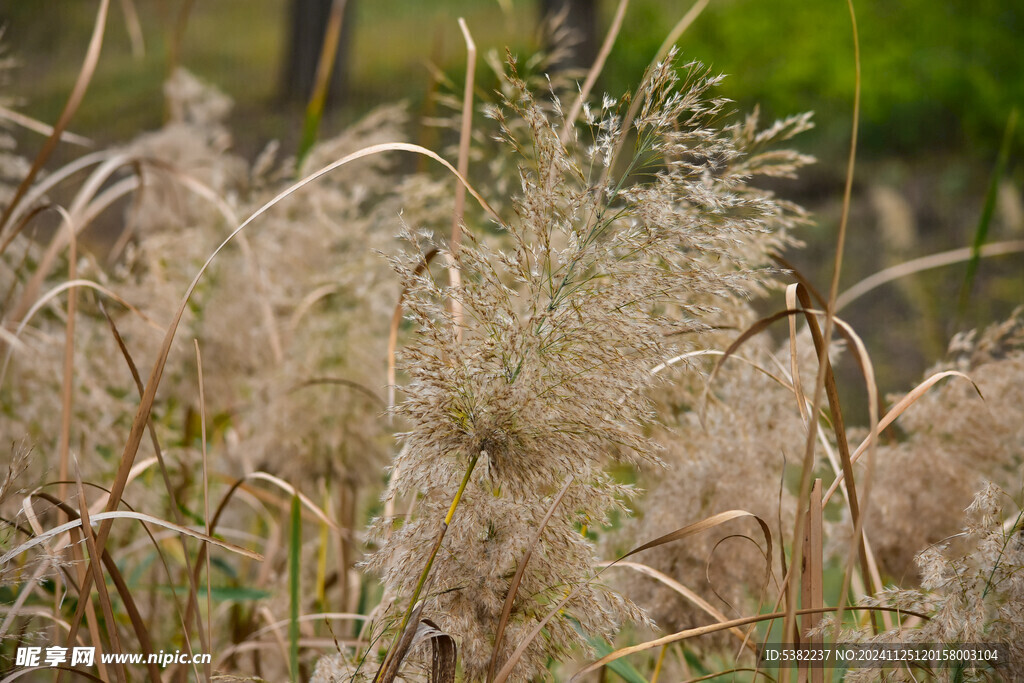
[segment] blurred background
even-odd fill
[[[1013,111],[1024,108],[1024,5],[1003,0],[856,0],[863,77],[859,153],[842,290],[882,269],[932,253],[984,243],[1024,239],[1024,168],[1020,163],[1024,126],[1008,127]],[[229,123],[237,151],[251,158],[273,138],[291,152],[298,146],[305,105],[331,0],[114,0],[98,69],[71,129],[105,147],[161,125],[165,115],[161,86],[175,62],[222,89],[236,101]],[[780,182],[770,188],[814,211],[815,222],[801,236],[808,246],[791,254],[791,262],[822,290],[827,290],[840,211],[854,93],[853,45],[847,3],[786,0],[712,0],[678,43],[685,59],[697,59],[728,76],[720,91],[742,113],[760,106],[763,122],[813,109],[817,128],[792,143],[820,161],[798,180]],[[609,0],[347,0],[333,85],[320,136],[329,136],[378,105],[404,100],[413,116],[409,138],[436,149],[445,142],[422,122],[437,114],[437,95],[461,95],[466,50],[455,18],[464,16],[481,53],[502,62],[506,47],[523,59],[544,47],[543,18],[562,9],[580,39],[576,56],[562,65],[589,64],[618,4]],[[1002,319],[1024,302],[1024,259],[1019,253],[981,260],[970,282],[965,262],[926,272],[877,288],[841,312],[865,338],[884,391],[906,390],[944,351],[953,332]],[[58,118],[83,61],[98,3],[81,0],[5,0],[0,6],[3,50],[17,65],[0,94],[24,114],[51,124]],[[596,91],[618,95],[635,85],[670,29],[692,7],[690,2],[633,0]],[[40,136],[18,131],[20,151],[31,157],[43,142]],[[477,79],[481,93],[493,88],[485,58],[479,61]],[[857,370],[847,367],[853,388]],[[765,309],[780,307],[776,298]]]

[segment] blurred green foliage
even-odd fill
[[[1024,4],[997,0],[855,0],[862,56],[862,149],[870,153],[908,153],[921,148],[974,150],[983,158],[995,152],[1009,109],[1024,102],[1024,60],[1020,42],[1024,36]],[[848,10],[845,1],[807,2],[796,0],[714,0],[681,40],[683,52],[730,76],[721,89],[744,111],[759,103],[766,117],[778,117],[814,108],[820,133],[826,143],[847,139],[854,87],[853,44]],[[671,25],[690,3],[668,10],[669,4],[655,0],[633,1],[616,58],[609,64],[608,79],[617,83],[632,83]]]
[[[980,159],[992,158],[1010,108],[1024,104],[1024,62],[1019,44],[1024,33],[1024,4],[1002,0],[855,0],[863,60],[862,149],[868,153],[909,153],[922,148],[966,151]],[[819,127],[813,142],[839,152],[847,138],[853,91],[852,41],[847,3],[791,0],[714,0],[679,42],[683,53],[729,75],[721,91],[745,111],[759,103],[767,119],[813,109]],[[350,107],[358,112],[395,99],[422,100],[429,88],[429,62],[460,79],[465,50],[454,17],[465,16],[482,52],[509,45],[522,56],[536,44],[538,0],[438,0],[434,2],[353,0],[357,8]],[[183,49],[184,65],[226,89],[244,107],[273,103],[283,50],[287,11],[287,0],[222,0],[193,4]],[[36,0],[18,3],[0,12],[9,24],[4,40],[23,63],[24,77],[15,77],[38,116],[52,121],[77,73],[97,3],[74,0]],[[115,112],[152,126],[159,118],[159,86],[166,69],[167,43],[182,2],[135,0],[148,46],[145,59],[132,59],[120,4],[112,3],[103,60],[77,127],[108,126]],[[634,0],[600,86],[615,94],[634,85],[672,25],[690,8],[691,2]],[[617,2],[600,0],[606,27]],[[125,95],[134,95],[137,106],[125,105]]]

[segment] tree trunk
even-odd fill
[[[314,85],[326,29],[334,0],[289,0],[289,38],[280,91],[284,100],[304,102],[308,101]],[[330,81],[328,103],[340,101],[344,96],[349,82],[350,53],[354,0],[346,0],[339,41]]]
[[[560,18],[559,29],[568,30],[570,49],[565,57],[556,61],[553,67],[558,70],[573,69],[586,69],[590,67],[597,55],[599,44],[597,29],[598,0],[541,0],[540,6],[542,22]],[[559,46],[548,44],[548,50],[554,49]]]

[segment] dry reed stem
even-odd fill
[[[852,0],[846,0],[850,15],[854,54],[855,80],[851,138],[839,233],[837,240],[834,273],[830,287],[824,337],[824,349],[820,351],[819,362],[827,359],[828,347],[830,343],[841,269],[852,194],[852,188],[855,165],[859,122],[861,91],[861,65],[860,48],[856,16]],[[854,534],[843,575],[843,579],[836,618],[835,640],[839,641],[843,611],[847,595],[854,557],[852,543],[859,543],[861,563],[866,564],[866,553],[864,549],[863,528],[863,515],[854,519]],[[849,463],[850,472],[847,484],[851,500],[854,496],[852,476],[852,463]],[[819,367],[819,383],[824,380],[823,371]],[[844,458],[844,469],[849,461]],[[789,678],[784,674],[784,682]]]
[[[87,226],[83,215],[88,211],[90,202],[99,198],[102,189],[116,171],[126,165],[132,165],[139,160],[131,154],[120,153],[105,158],[77,192],[68,209],[77,234]],[[70,242],[70,237],[63,231],[58,231],[51,240],[24,288],[17,303],[13,308],[12,313],[8,318],[9,322],[19,322],[31,306],[37,293],[50,273],[58,256]],[[106,195],[102,200],[109,201],[110,195]]]
[[[36,205],[46,194],[50,190],[64,180],[91,165],[99,163],[110,156],[110,151],[103,150],[86,155],[66,164],[41,180],[34,186],[28,190],[20,205],[12,213],[8,223],[15,223],[14,227],[0,243],[0,254],[3,254],[14,240],[23,230],[33,217],[49,205],[41,207]],[[23,211],[20,210],[22,206],[29,207]],[[1,237],[4,231],[0,231]]]
[[[650,683],[658,683],[659,676],[661,671],[664,660],[668,650],[668,644],[662,647],[660,652],[656,661],[655,667],[650,680]]]
[[[804,556],[801,605],[810,608],[820,608],[824,607],[823,564],[822,560],[823,552],[822,514],[821,504],[822,483],[820,478],[815,479],[806,511],[808,518],[804,541],[807,551]],[[799,680],[806,681],[809,676],[812,683],[823,683],[823,669],[819,667],[809,667],[804,662],[798,672]],[[802,624],[801,643],[808,632],[816,625],[818,620],[812,618],[813,615],[805,615]],[[819,633],[806,641],[813,645],[821,645],[824,641]]]
[[[851,456],[851,462],[856,462],[871,442],[876,440],[882,431],[888,427],[893,422],[925,393],[940,380],[952,376],[957,376],[967,380],[974,387],[980,398],[984,399],[978,387],[969,376],[959,371],[949,370],[936,373],[932,375],[918,385],[895,405],[879,420],[877,428],[861,443]],[[826,505],[834,492],[845,479],[845,475],[839,474],[824,495],[822,505]]]
[[[859,552],[865,584],[871,580],[875,592],[883,591],[884,586],[877,568],[873,562],[869,541],[864,531],[866,511],[868,507],[874,475],[874,467],[879,439],[875,438],[879,422],[879,396],[872,362],[863,341],[850,325],[834,315],[835,324],[843,331],[845,339],[852,340],[855,351],[854,357],[857,361],[865,380],[869,413],[869,435],[865,442],[868,449],[867,470],[864,475],[862,492],[859,503],[863,512],[854,522],[854,532],[851,538],[850,553]],[[893,627],[889,613],[881,613],[884,629],[889,630]],[[846,486],[843,493],[848,497],[852,494]],[[849,466],[852,472],[852,457],[849,457]],[[859,449],[863,449],[864,443]]]
[[[842,293],[836,300],[836,312],[865,294],[889,282],[920,272],[967,261],[972,257],[974,247],[965,247],[937,253],[910,260],[882,270],[862,280]],[[1024,252],[1024,240],[1011,240],[985,244],[978,251],[979,258],[986,258]]]
[[[846,496],[849,509],[855,527],[854,542],[857,546],[864,576],[869,576],[866,557],[865,542],[862,533],[862,523],[861,504],[856,491],[851,457],[834,374],[826,349],[821,351],[830,342],[818,329],[816,320],[807,314],[807,323],[819,355],[819,363],[824,356],[825,390],[831,413],[833,431],[840,457],[840,462],[847,481]],[[873,369],[862,342],[847,325],[848,331],[858,352],[855,356],[860,364],[868,388],[869,402],[873,410],[877,407],[877,389],[875,385]],[[799,286],[795,289],[797,296],[805,310],[810,313],[810,298],[805,290]],[[836,324],[841,321],[833,315],[826,315],[826,322]],[[874,421],[877,425],[877,411],[871,413]],[[801,568],[796,569],[798,577]]]
[[[570,475],[566,479],[565,483],[559,493],[555,496],[544,517],[538,525],[536,530],[528,543],[511,582],[495,633],[493,650],[487,673],[487,682],[493,681],[497,659],[505,629],[513,607],[514,599],[519,589],[527,565],[535,547],[537,547],[543,532],[555,511],[574,480],[574,476]]]
[[[90,515],[90,522],[103,521],[109,523],[116,519],[132,519],[162,527],[260,562],[264,559],[261,554],[191,529],[187,527],[183,527],[148,514],[129,510],[119,510],[117,511],[106,511]],[[31,539],[17,546],[0,556],[0,564],[5,564],[24,552],[60,534],[83,526],[80,518],[42,531]]]
[[[126,611],[142,652],[151,652],[155,651],[145,622],[139,610],[129,587],[112,556],[105,551],[102,557],[103,564],[125,606]],[[80,519],[79,512],[65,502],[45,492],[35,494],[60,509],[70,519]],[[162,559],[164,559],[158,543],[147,527],[143,525],[151,543]],[[159,678],[159,670],[156,663],[146,663],[152,677],[156,675],[155,680]],[[38,575],[26,583],[27,589],[35,586],[39,577]],[[99,650],[103,646],[98,637],[94,637],[94,642]],[[60,622],[65,631],[70,631],[70,623]],[[172,574],[165,560],[164,567],[169,578]],[[84,573],[85,567],[83,562],[78,571]],[[0,627],[0,638],[7,629]],[[14,612],[22,612],[16,603]],[[100,673],[106,678],[105,669],[103,668]],[[54,616],[49,615],[56,621],[61,621]],[[56,545],[60,545],[63,541],[57,540]],[[40,566],[45,569],[45,564]]]
[[[560,135],[560,144],[566,145],[574,128],[575,123],[578,118],[584,103],[587,99],[612,49],[623,22],[629,0],[620,0],[608,31],[593,64],[592,64],[576,98],[566,114],[564,127]]]
[[[58,440],[58,479],[62,482],[58,487],[58,497],[62,500],[68,500],[66,483],[69,475],[69,450],[74,374],[74,325],[77,302],[76,290],[70,290],[67,307],[68,317],[65,329],[64,362],[61,392],[61,419]],[[66,211],[61,208],[62,228],[67,228],[71,247],[68,268],[68,278],[74,281],[77,269],[76,258],[76,242],[74,234],[74,225]],[[61,575],[58,571],[54,578],[53,609],[54,614],[60,613],[63,592]],[[90,627],[95,627],[95,615],[90,612]],[[55,629],[52,640],[56,642],[59,635]],[[89,596],[80,596],[80,599],[87,600]]]
[[[792,565],[786,583],[786,609],[784,615],[783,642],[792,642],[796,613],[796,592],[793,587],[793,583],[798,583],[803,554],[803,516],[797,514],[793,535]],[[806,500],[810,492],[810,480],[814,463],[814,445],[818,436],[818,419],[810,419],[808,423],[808,430],[801,470],[801,480],[798,500]],[[827,374],[826,365],[828,350],[823,338],[820,343],[816,337],[815,341],[818,348],[818,369],[814,392],[810,410],[811,415],[816,415],[821,405],[821,399]],[[826,330],[831,333],[831,319],[826,317]],[[788,683],[789,672],[783,671],[783,683]],[[852,495],[847,495],[848,504],[856,498]],[[807,324],[811,324],[810,317]]]
[[[58,477],[62,482],[67,480],[69,475],[69,454],[74,378],[74,340],[77,303],[77,289],[72,287],[69,291],[67,306],[67,319],[65,329],[64,362],[61,395],[61,419],[58,443]],[[77,279],[77,241],[75,237],[75,228],[70,216],[61,207],[60,211],[64,226],[68,231],[70,246],[68,269],[68,278],[71,282]],[[67,499],[67,486],[62,483],[58,489],[58,497],[63,500]],[[55,599],[59,592],[59,588],[55,593]],[[59,605],[55,604],[55,612]]]
[[[174,24],[169,42],[169,51],[167,65],[167,78],[170,78],[177,69],[180,63],[181,46],[183,42],[189,16],[195,0],[183,0],[179,8],[176,20]],[[169,107],[167,113],[169,117]]]
[[[792,294],[787,293],[787,303],[795,295],[803,308],[784,310],[762,319],[749,326],[728,348],[717,362],[706,384],[702,404],[706,405],[711,385],[721,366],[741,345],[779,319],[802,314],[805,318],[819,354],[824,345],[824,340],[814,317],[823,313],[809,308],[810,299],[802,286],[796,285],[791,288]],[[826,354],[824,364],[819,369],[819,376],[824,372],[824,383],[834,422],[834,431],[840,451],[843,472],[847,473],[852,482],[852,458],[845,440],[845,433],[833,374]],[[849,335],[858,351],[858,360],[864,373],[869,395],[873,397],[877,394],[872,367],[862,343],[849,327],[844,324],[840,327]],[[800,569],[797,565],[801,555],[794,551],[794,564],[783,583],[789,600],[795,600],[796,591],[792,589],[792,580],[799,577]],[[846,496],[853,518],[860,520],[859,509],[855,491],[850,487]],[[793,541],[798,550],[802,544],[803,525],[798,514],[795,532],[801,533],[800,538]],[[818,439],[817,420],[808,420],[808,435]],[[860,542],[865,576],[870,576],[867,566],[862,536]],[[816,402],[812,401],[811,414],[819,413],[820,395]],[[805,475],[811,471],[805,458],[803,470]],[[784,634],[790,634],[791,622],[787,622]],[[794,383],[800,374],[796,371],[794,378]],[[869,438],[862,446],[872,443]],[[796,352],[791,348],[791,356]],[[813,453],[813,443],[810,447]]]
[[[120,0],[121,9],[125,19],[126,27],[129,36],[132,54],[135,59],[142,59],[145,55],[145,47],[144,36],[138,13],[133,0]]]
[[[25,115],[21,113],[10,109],[0,104],[0,119],[5,119],[28,130],[38,133],[45,136],[49,136],[53,134],[54,128],[42,122]],[[66,142],[88,148],[94,145],[93,141],[85,137],[64,130],[60,135],[60,140]]]
[[[464,476],[453,498],[449,509],[435,538],[434,544],[419,578],[397,631],[398,636],[404,641],[406,637],[407,625],[418,622],[418,618],[412,620],[412,615],[422,610],[423,604],[418,599],[430,573],[435,558],[460,502],[481,454],[487,454],[478,452],[471,456]],[[400,661],[389,665],[398,656],[404,655],[400,641],[390,649],[374,680],[383,683],[391,683],[386,673],[393,671],[392,677],[397,674]]]
[[[211,536],[209,497],[209,465],[207,447],[207,434],[205,388],[203,378],[203,363],[198,340],[193,338],[197,367],[197,375],[199,395],[200,428],[202,463],[202,481],[204,512],[204,524],[206,536]],[[212,608],[212,577],[210,555],[206,553],[206,613],[207,622],[206,641],[204,645],[213,643],[212,621],[213,617]],[[207,681],[212,677],[212,663],[207,661],[204,665]],[[200,633],[202,633],[202,625],[197,611]]]
[[[90,603],[86,613],[86,619],[90,642],[97,644],[96,651],[100,656],[100,666],[97,667],[101,676],[109,681],[113,677],[108,673],[106,665],[102,661],[102,655],[106,650],[99,629],[94,601]],[[69,533],[72,545],[67,549],[71,555],[71,560],[76,566],[80,584],[85,571],[85,556],[82,550],[85,542],[78,530],[73,530]],[[52,642],[58,642],[60,635],[55,622],[55,629],[52,638]],[[59,602],[55,601],[53,609],[55,615],[59,614]],[[58,574],[54,585],[60,587],[60,575]],[[61,588],[57,588],[58,594],[64,590]],[[113,639],[107,642],[114,643]]]
[[[569,679],[569,683],[575,683],[584,675],[604,667],[611,662],[631,654],[687,639],[736,627],[776,620],[786,617],[786,612],[774,612],[772,613],[740,618],[724,622],[685,630],[660,638],[617,650],[583,668]],[[930,619],[927,615],[898,608],[875,606],[850,606],[845,609],[852,611],[868,611],[877,612],[886,611],[904,615],[911,615],[924,619]],[[808,614],[823,614],[837,611],[836,607],[796,609],[796,616]]]
[[[603,562],[597,566],[619,567],[632,569],[657,581],[667,586],[677,593],[697,606],[711,617],[720,622],[729,621],[728,617],[689,588],[666,574],[642,563],[627,561],[622,561],[617,563]],[[749,639],[749,634],[745,633],[738,628],[732,628],[728,630],[739,639],[741,646],[750,649],[756,656],[757,648]]]
[[[460,136],[457,166],[459,173],[468,178],[469,155],[472,129],[473,93],[477,52],[476,47],[464,18],[460,17],[458,23],[467,49],[466,71],[460,128]],[[459,260],[459,251],[463,227],[466,187],[457,183],[455,194],[448,254],[448,263],[449,281],[453,290],[457,291],[461,283]],[[457,337],[461,338],[463,318],[462,304],[457,297],[452,297],[450,303]]]
[[[690,26],[700,15],[709,3],[709,0],[696,0],[689,10],[676,24],[666,37],[656,53],[655,61],[663,58],[671,48],[681,37]]]
[[[751,673],[757,676],[759,675],[774,683],[774,679],[767,673],[754,668],[744,667],[737,667],[725,670],[693,678],[686,679],[683,683],[696,683],[721,677],[726,675],[740,673],[740,672]]]
[[[97,589],[98,597],[108,632],[109,641],[112,652],[123,652],[110,598],[102,572],[100,562],[94,561],[97,557],[97,550],[88,512],[88,502],[82,482],[80,469],[77,458],[75,458],[75,477],[79,502],[81,533],[84,537],[90,558],[90,564],[80,567],[80,585],[85,585],[84,572],[91,570]],[[116,663],[114,669],[119,683],[126,683],[125,663]],[[95,642],[99,642],[93,610],[89,608],[89,627]],[[80,592],[79,601],[90,602],[91,594]]]
[[[863,359],[859,364],[864,372],[869,397],[877,398],[877,388],[874,382],[874,376],[871,364],[860,338],[846,322],[837,317],[836,323],[847,339],[851,340]],[[870,579],[874,586],[874,592],[881,592],[884,587],[872,550],[870,542],[865,535],[863,541],[866,564],[866,568],[869,573],[864,580]],[[836,459],[824,435],[820,435],[821,444],[824,449],[845,497],[849,495],[846,489],[842,466]],[[881,615],[884,627],[887,631],[893,627],[891,616],[884,611]],[[877,409],[872,411],[873,434],[878,422]],[[791,361],[795,350],[795,339],[791,337]],[[851,463],[859,457],[858,451],[851,458]],[[791,334],[796,330],[791,324]],[[837,490],[834,481],[832,491]],[[877,440],[870,441],[873,447]],[[865,444],[870,442],[865,440]]]
[[[836,301],[843,257],[854,173],[859,116],[861,79],[860,74],[860,57],[855,14],[852,3],[848,0],[854,44],[855,87],[851,141],[848,160],[840,225],[836,243],[833,273],[826,310],[825,324],[820,343],[815,339],[818,352],[818,369],[811,406],[811,415],[816,414],[828,381],[828,353],[832,337]],[[806,500],[811,488],[811,479],[814,462],[814,446],[817,439],[818,420],[810,420],[805,446],[798,500]],[[802,554],[804,517],[797,514],[794,526],[793,539],[793,572],[799,577]],[[787,592],[786,613],[784,622],[783,639],[788,641],[795,625],[796,593],[792,589]],[[851,475],[847,484],[849,492],[848,500],[852,513],[856,498]],[[846,596],[840,596],[839,624],[841,622],[841,609]],[[783,671],[782,681],[789,681],[789,669]],[[845,438],[837,428],[836,435],[840,442]],[[849,465],[849,458],[843,458],[844,471]],[[855,515],[855,528],[859,528],[860,516]],[[844,578],[844,591],[849,571],[849,563]]]
[[[48,291],[40,297],[26,313],[24,317],[12,333],[12,341],[19,344],[18,339],[34,316],[48,303],[63,292],[74,288],[83,287],[92,289],[106,296],[121,305],[144,321],[147,325],[156,330],[163,331],[162,326],[136,307],[105,286],[90,280],[77,279],[64,282]],[[8,350],[3,367],[0,371],[0,384],[3,383],[11,355],[11,349]]]
[[[191,654],[191,640],[187,635],[189,629],[188,625],[192,614],[196,616],[196,625],[204,652],[211,641],[204,638],[198,610],[198,569],[193,573],[186,538],[179,535],[186,574],[189,579],[188,603],[181,623],[186,634],[186,642]],[[180,526],[184,526],[184,516],[176,499],[175,488],[171,482],[170,476],[151,417],[148,421],[148,429],[152,446],[155,454],[153,459],[157,462],[176,522]],[[137,367],[113,320],[100,302],[100,309],[107,321],[113,336],[132,376],[137,391],[141,399],[145,392]],[[174,601],[180,617],[180,606]],[[212,535],[207,529],[207,535]]]
[[[799,359],[797,344],[797,336],[796,317],[791,315],[788,319],[789,331],[790,371],[798,409],[805,425],[810,418],[806,404],[807,400],[804,393],[798,365]],[[785,301],[787,310],[793,310],[797,308],[796,284],[789,284],[786,289]]]
[[[109,7],[109,0],[101,0],[97,12],[92,35],[75,84],[62,112],[50,135],[34,161],[29,171],[22,180],[0,217],[0,236],[5,231],[16,208],[58,143],[63,132],[81,103],[96,68],[103,42],[104,30]]]
[[[761,517],[743,510],[729,510],[709,517],[666,534],[633,549],[612,562],[600,567],[592,577],[575,587],[544,616],[519,644],[495,678],[493,683],[502,683],[506,681],[531,641],[539,635],[547,623],[567,604],[577,595],[583,586],[597,579],[604,570],[640,552],[683,539],[736,519],[747,517],[753,518],[759,525],[766,541],[769,564],[766,568],[765,583],[769,580],[771,570],[770,563],[772,544],[770,529]],[[581,671],[573,679],[585,673]]]

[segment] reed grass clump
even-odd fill
[[[959,334],[951,341],[947,359],[933,367],[926,376],[955,369],[971,379],[955,378],[924,395],[900,421],[905,438],[879,448],[876,508],[869,529],[885,568],[894,576],[911,581],[915,574],[913,560],[921,549],[956,533],[962,525],[962,512],[986,480],[1012,491],[1018,488],[1024,463],[1024,428],[1018,410],[1024,399],[1024,339],[1019,308],[1011,317],[984,330]]]
[[[699,520],[738,506],[781,528],[791,527],[797,508],[796,497],[786,480],[787,464],[793,465],[806,426],[784,368],[769,348],[770,341],[759,337],[745,346],[740,357],[728,359],[712,380],[706,375],[720,355],[695,356],[685,372],[676,371],[657,395],[662,425],[654,437],[666,446],[662,453],[668,471],[650,467],[639,480],[646,490],[635,514],[612,536],[621,552],[635,544],[635,539],[657,538],[676,529],[682,520]],[[755,611],[768,597],[767,589],[781,578],[766,560],[763,541],[741,529],[729,527],[710,531],[683,544],[669,544],[645,552],[641,562],[697,592],[722,613],[734,617]],[[672,632],[705,624],[709,614],[665,583],[630,573],[618,576],[619,582],[637,602],[645,607],[659,626]],[[723,646],[724,633],[715,643]],[[706,382],[712,382],[704,396]]]
[[[863,605],[889,607],[925,615],[928,619],[877,634],[865,628],[846,631],[842,635],[851,642],[874,643],[923,643],[956,646],[976,644],[1000,644],[1005,659],[991,666],[987,663],[971,662],[932,670],[928,679],[948,681],[1018,680],[1024,656],[1024,547],[1021,540],[1024,511],[1019,500],[991,482],[986,482],[962,513],[963,524],[960,531],[921,550],[914,558],[922,582],[919,590],[891,586],[884,592],[862,599]],[[910,668],[885,671],[869,667],[848,672],[846,680],[857,681],[887,680],[898,681],[918,680],[923,673]]]
[[[699,0],[675,28],[634,94],[590,99],[629,3],[621,1],[601,55],[578,90],[540,75],[545,58],[500,66],[496,104],[473,124],[475,44],[462,21],[469,58],[455,162],[405,139],[409,118],[403,107],[387,107],[291,158],[272,142],[252,161],[233,151],[227,96],[178,68],[166,86],[168,120],[160,129],[43,171],[58,141],[87,144],[65,131],[99,57],[109,1],[104,0],[69,106],[34,163],[19,158],[10,137],[0,134],[0,436],[0,578],[0,658],[28,645],[91,644],[110,654],[170,650],[214,655],[204,666],[96,666],[99,680],[155,680],[474,681],[577,680],[606,665],[626,680],[702,679],[741,672],[773,638],[846,638],[865,642],[1003,640],[1021,658],[1020,501],[1006,495],[1022,478],[1022,317],[954,339],[949,357],[920,385],[881,409],[871,357],[853,328],[835,314],[863,293],[900,275],[960,259],[951,251],[886,270],[839,297],[838,286],[853,184],[854,134],[833,281],[827,298],[783,259],[809,215],[758,185],[795,175],[812,158],[779,147],[812,125],[808,113],[761,126],[757,112],[734,120],[711,71],[668,50],[708,2]],[[847,428],[837,386],[838,333],[861,370],[870,408],[867,428]],[[755,302],[789,278],[784,310],[760,319]],[[395,152],[412,153],[447,170],[443,177],[394,164]],[[1024,249],[1013,242],[985,246],[980,236],[970,260]],[[760,333],[780,319],[790,322],[788,345]],[[112,242],[97,250],[87,231],[102,222]],[[907,576],[914,561],[923,573],[919,588]]]
[[[574,590],[571,601],[549,622],[545,639],[534,638],[512,676],[521,681],[544,675],[547,658],[562,658],[570,647],[585,645],[585,632],[611,637],[621,619],[645,620],[631,604],[600,584],[590,584],[596,554],[586,532],[608,522],[607,511],[621,509],[632,492],[602,471],[612,461],[658,463],[657,449],[644,428],[654,417],[648,390],[656,379],[650,370],[676,350],[681,335],[705,331],[718,303],[740,297],[761,274],[748,242],[777,240],[787,209],[745,185],[750,174],[770,166],[782,174],[806,160],[798,155],[746,156],[743,145],[775,137],[751,135],[749,126],[719,127],[725,103],[710,94],[718,80],[699,64],[687,65],[680,80],[672,56],[650,70],[635,98],[641,104],[632,123],[624,115],[630,101],[605,98],[599,110],[584,109],[588,142],[562,117],[558,99],[539,101],[516,75],[514,62],[507,78],[511,93],[490,113],[508,147],[521,157],[514,215],[501,221],[498,249],[465,230],[463,247],[448,256],[458,262],[463,283],[447,286],[421,265],[426,252],[439,246],[410,230],[411,255],[393,261],[407,293],[406,307],[419,333],[403,351],[407,395],[397,410],[407,423],[386,498],[416,500],[413,517],[379,520],[375,531],[383,546],[365,564],[381,577],[399,609],[413,596],[447,510],[455,510],[422,595],[423,614],[458,639],[466,680],[483,680],[495,649],[500,663],[557,602]],[[511,579],[556,493],[570,476],[574,481],[541,535],[514,599],[503,642],[494,642]],[[806,127],[806,116],[777,125],[774,134]]]
[[[239,236],[237,250],[227,249],[193,293],[155,396],[149,430],[124,500],[138,512],[182,526],[201,520],[224,529],[230,538],[268,534],[280,542],[274,497],[252,498],[251,480],[305,489],[313,496],[333,495],[318,512],[326,528],[344,529],[344,538],[330,538],[338,603],[355,610],[360,588],[353,567],[361,552],[354,532],[365,523],[365,507],[378,497],[392,429],[383,419],[387,362],[377,341],[387,336],[389,310],[399,292],[392,271],[373,250],[393,250],[395,209],[387,164],[372,164],[357,174],[344,174],[309,188],[301,202],[269,213],[261,231]],[[277,159],[273,145],[252,164],[233,152],[224,120],[231,102],[218,90],[179,70],[166,87],[171,115],[166,125],[117,147],[93,153],[44,179],[60,196],[71,194],[75,206],[55,235],[34,229],[47,198],[33,191],[14,217],[29,229],[3,231],[3,330],[0,433],[33,446],[23,481],[45,483],[3,503],[5,552],[25,541],[25,508],[42,521],[35,533],[67,521],[84,499],[65,491],[77,473],[86,482],[116,481],[122,450],[142,393],[144,372],[159,357],[162,331],[205,258],[244,216],[272,199],[295,178],[295,160]],[[137,613],[149,622],[145,642],[179,643],[186,633],[197,651],[205,646],[194,628],[198,603],[181,602],[200,583],[195,548],[176,546],[178,563],[148,547],[147,527],[123,523],[107,548],[151,586]],[[285,559],[272,553],[265,564],[214,564],[211,592],[243,596],[231,610],[201,618],[232,636],[221,649],[219,666],[244,668],[233,646],[252,636],[288,596],[265,588],[288,571]],[[38,561],[4,564],[4,592],[21,591],[32,605],[55,586],[80,585],[83,557],[73,557],[66,534]],[[312,162],[352,151],[375,139],[398,139],[405,119],[401,108],[392,106],[311,150]],[[320,585],[304,607],[324,609],[327,547],[316,547],[317,535],[300,547],[307,586]],[[81,237],[97,219],[117,228],[107,249]],[[73,313],[58,303],[67,280],[80,279]],[[276,673],[256,655],[252,670]],[[235,494],[248,505],[227,504]]]

